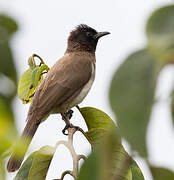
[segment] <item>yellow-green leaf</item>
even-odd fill
[[[133,160],[132,164],[131,165],[132,179],[133,180],[144,180],[144,177],[140,169],[135,161]]]
[[[22,165],[17,174],[16,175],[14,180],[28,180],[28,177],[29,173],[33,160],[35,153],[35,152],[31,154],[30,155],[25,161]]]
[[[18,94],[19,98],[23,101],[24,104],[29,103],[32,101],[32,98],[36,89],[39,85],[43,79],[43,73],[48,72],[49,68],[46,64],[42,64],[41,66],[36,66],[34,61],[33,58],[29,58],[29,64],[30,68],[24,72],[20,78],[18,85]]]
[[[55,151],[55,148],[50,146],[45,146],[40,149],[41,150],[36,151],[30,155],[27,159],[23,164],[19,170],[15,178],[15,180],[42,180],[46,178],[47,172],[48,170],[52,159]]]
[[[31,58],[30,56],[28,60],[28,64],[30,68],[30,69],[35,70],[33,69],[37,66],[36,65],[35,61],[32,55]]]
[[[38,151],[36,153],[34,156],[34,157],[31,168],[29,173],[28,180],[42,180],[46,178],[47,172],[49,168],[51,161],[55,152],[55,148],[50,146],[45,146],[43,147]]]
[[[12,110],[8,101],[6,98],[0,95],[0,143],[0,155],[6,151],[8,149],[9,149],[13,142],[16,140],[17,136],[17,131],[14,124],[14,119]]]
[[[5,161],[1,159],[0,160],[0,178],[1,180],[5,180],[6,178],[5,164]]]
[[[48,72],[49,68],[49,67],[45,64],[42,65],[37,67],[33,70],[32,77],[32,83],[35,89],[39,84],[40,82],[40,80],[44,77],[42,76],[43,72]]]
[[[23,101],[24,104],[27,103],[31,102],[32,98],[30,97],[34,92],[35,89],[34,88],[32,84],[32,74],[33,70],[31,69],[29,69],[25,71],[20,78],[18,85],[18,94],[19,98]]]

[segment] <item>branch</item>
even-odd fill
[[[73,177],[74,177],[75,180],[77,180],[79,165],[79,161],[82,159],[86,160],[85,159],[87,158],[83,155],[80,155],[76,154],[73,144],[73,135],[74,135],[76,131],[80,131],[86,138],[85,132],[82,129],[78,127],[79,128],[68,128],[68,141],[61,141],[57,142],[56,146],[55,144],[55,149],[57,149],[59,145],[63,144],[70,152],[73,160],[73,171],[68,170],[62,173],[61,178],[56,180],[63,180],[65,176],[65,175],[69,174]]]

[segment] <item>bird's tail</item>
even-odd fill
[[[28,121],[19,140],[17,142],[15,146],[12,154],[8,162],[7,167],[8,172],[13,172],[19,169],[24,158],[25,154],[32,139],[40,123],[40,121],[35,122],[28,120]]]

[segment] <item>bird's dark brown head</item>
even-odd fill
[[[82,24],[78,26],[70,33],[70,35],[68,39],[68,46],[67,50],[68,52],[77,51],[82,51],[95,52],[98,40],[99,40],[99,38],[105,35],[110,34],[109,32],[98,32],[94,29],[84,24]]]

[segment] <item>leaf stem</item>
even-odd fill
[[[40,61],[41,61],[39,66],[42,66],[40,65],[45,64],[43,60],[39,55],[35,54],[32,55],[33,60],[35,56],[36,57],[40,59]]]

